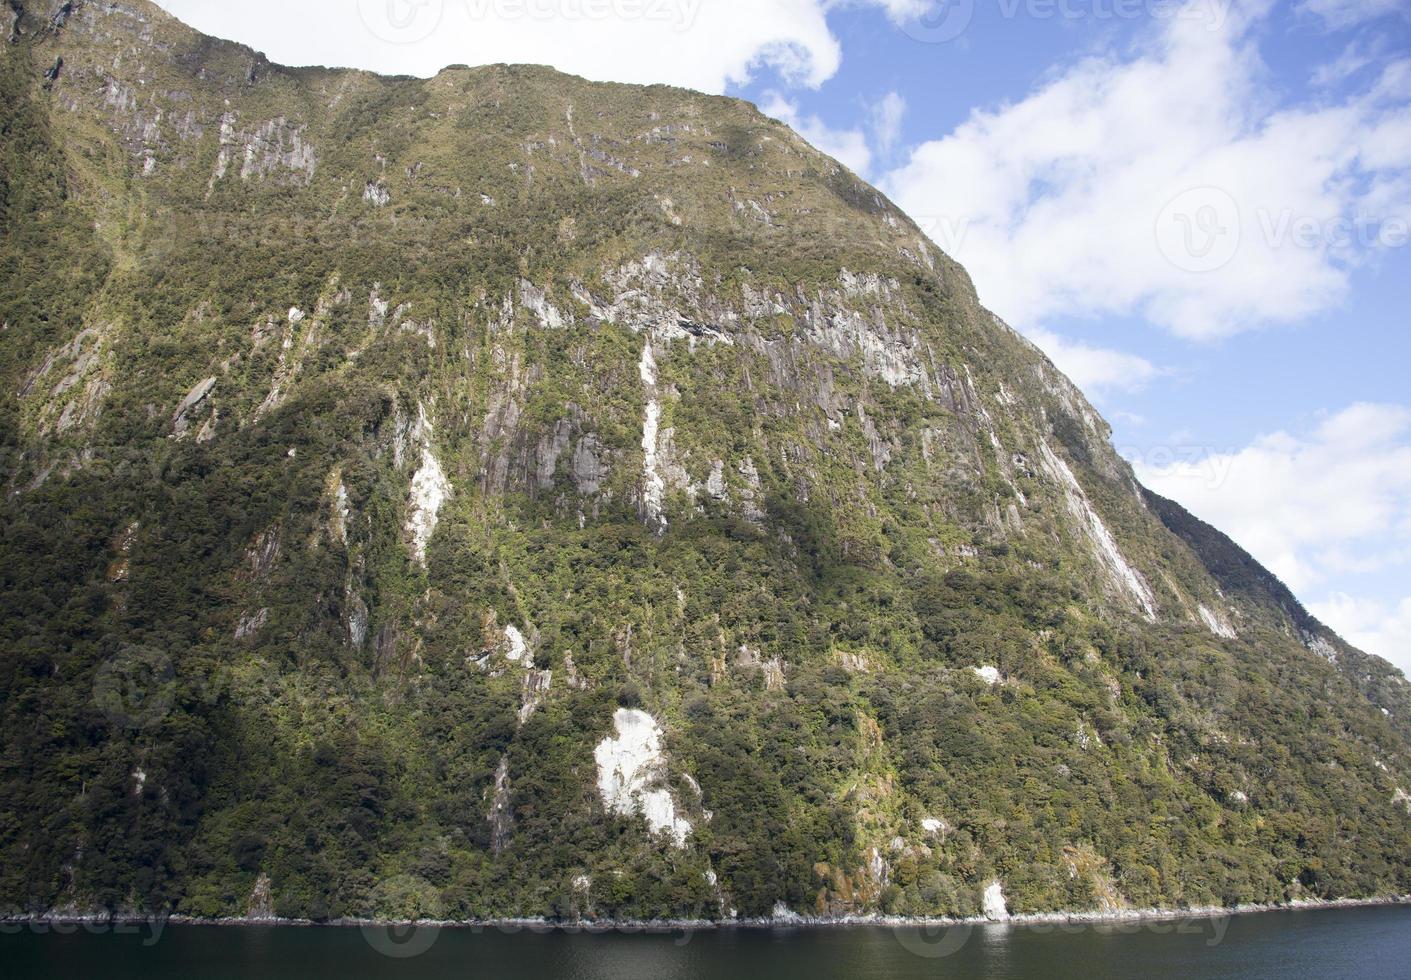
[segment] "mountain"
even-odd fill
[[[204,916],[695,917],[869,913],[966,915],[1372,896],[1411,892],[1411,693],[1400,673],[1340,641],[1228,538],[1138,485],[1092,405],[1035,348],[978,304],[970,279],[883,196],[747,103],[669,88],[594,84],[534,66],[451,67],[428,80],[275,65],[247,48],[201,36],[142,0],[8,1],[0,28],[0,477],[0,904],[15,911],[100,909]]]

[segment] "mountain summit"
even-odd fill
[[[980,306],[967,275],[876,190],[746,103],[669,88],[594,84],[537,67],[450,68],[428,80],[277,66],[246,48],[199,35],[142,0],[10,0],[0,10],[0,577],[0,902],[6,910],[173,911],[201,917],[738,917],[783,914],[989,915],[1390,895],[1411,892],[1411,690],[1395,669],[1344,644],[1228,538],[1138,485],[1090,403],[1035,348]]]

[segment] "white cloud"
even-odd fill
[[[870,121],[875,145],[879,153],[885,155],[891,152],[901,134],[901,127],[907,108],[906,100],[898,93],[893,91],[889,93],[873,107]]]
[[[1187,337],[1209,338],[1272,322],[1296,320],[1327,309],[1344,298],[1349,270],[1395,238],[1411,215],[1411,77],[1404,62],[1389,63],[1369,90],[1342,101],[1281,110],[1255,43],[1265,28],[1256,3],[1236,8],[1223,21],[1209,17],[1210,5],[1196,1],[1188,9],[1208,14],[1169,17],[1134,55],[1093,57],[1069,67],[1020,102],[977,113],[948,136],[917,147],[908,163],[885,177],[883,187],[925,227],[961,230],[940,244],[969,268],[987,304],[1022,329],[1058,315],[1137,314]]]
[[[1160,373],[1156,367],[1144,358],[1130,353],[1095,347],[1071,340],[1044,329],[1026,330],[1026,336],[1042,349],[1062,372],[1087,394],[1092,395],[1111,390],[1130,392],[1139,390]]]
[[[1356,647],[1387,659],[1411,677],[1411,596],[1394,606],[1377,600],[1358,599],[1344,593],[1333,593],[1323,602],[1310,604],[1310,611]]]
[[[1337,29],[1349,27],[1395,13],[1406,14],[1404,0],[1306,0],[1299,5],[1299,10],[1318,16],[1331,28]]]
[[[1385,46],[1381,37],[1375,35],[1370,41],[1363,43],[1356,40],[1349,42],[1337,58],[1318,67],[1310,78],[1315,87],[1328,87],[1344,81],[1371,65]]]
[[[1393,569],[1406,564],[1411,544],[1411,411],[1401,406],[1358,404],[1326,419],[1311,432],[1301,436],[1281,432],[1261,437],[1245,448],[1187,458],[1158,458],[1154,452],[1133,462],[1140,480],[1157,492],[1176,500],[1232,537],[1298,592],[1327,584],[1333,575]]]
[[[296,4],[281,0],[157,0],[164,8],[203,32],[249,44],[282,64],[347,66],[381,72],[431,76],[447,64],[535,63],[598,80],[674,84],[713,93],[723,92],[729,84],[744,84],[763,70],[774,70],[786,84],[817,87],[838,71],[842,48],[826,23],[827,0],[300,0]],[[863,5],[882,7],[900,17],[908,7],[908,0],[856,0]]]
[[[802,115],[796,103],[775,92],[767,94],[761,105],[762,112],[787,124],[817,149],[841,162],[856,173],[865,175],[869,172],[872,156],[864,131],[856,128],[838,129],[831,128],[816,115]]]
[[[937,6],[943,4],[947,0],[829,0],[828,7],[835,8],[875,6],[884,9],[893,22],[904,23],[915,20],[932,13]]]
[[[816,148],[841,162],[856,173],[865,177],[869,175],[875,158],[874,153],[885,155],[893,148],[900,134],[901,123],[907,108],[905,99],[896,92],[890,92],[874,105],[866,120],[866,128],[856,127],[833,128],[816,115],[802,113],[797,102],[776,91],[765,93],[760,104],[761,111],[787,124]]]

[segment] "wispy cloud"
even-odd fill
[[[332,65],[427,77],[449,64],[488,64],[510,62],[546,64],[597,80],[675,84],[717,94],[768,73],[788,87],[816,88],[837,73],[843,52],[826,19],[831,0],[471,0],[242,0],[157,0],[161,6],[202,31],[253,45],[281,63]],[[857,5],[879,7],[896,17],[905,15],[908,0],[856,0]]]
[[[1358,404],[1329,417],[1304,435],[1279,432],[1263,436],[1244,448],[1156,465],[1134,462],[1139,478],[1157,492],[1177,500],[1197,515],[1225,531],[1296,590],[1306,593],[1328,585],[1333,574],[1385,572],[1411,563],[1411,409],[1397,405]]]
[[[1379,37],[1374,36],[1368,41],[1355,40],[1348,43],[1338,57],[1318,67],[1310,78],[1315,87],[1324,88],[1329,87],[1345,81],[1372,65],[1377,59],[1384,47],[1384,41]]]
[[[1311,604],[1310,611],[1355,646],[1389,660],[1411,677],[1411,596],[1393,604],[1376,600],[1359,599],[1341,592],[1330,595],[1325,601]]]
[[[1029,329],[1025,334],[1046,353],[1058,368],[1083,390],[1091,395],[1114,391],[1133,392],[1143,388],[1160,373],[1157,367],[1145,358],[1129,353],[1090,345],[1070,339],[1044,329]]]
[[[899,140],[907,106],[906,100],[898,93],[894,91],[889,93],[874,106],[871,115],[870,126],[877,151],[884,156],[891,152]]]
[[[760,107],[764,113],[789,125],[817,149],[833,157],[857,173],[866,175],[871,168],[872,155],[865,132],[860,128],[832,128],[816,115],[802,113],[797,103],[775,91],[767,94]]]
[[[1404,0],[1305,0],[1299,6],[1299,10],[1320,18],[1328,27],[1336,29],[1346,28],[1393,14],[1407,15],[1407,10]]]
[[[1020,328],[1039,326],[1057,315],[1131,314],[1190,338],[1212,338],[1271,323],[1297,320],[1328,309],[1344,300],[1351,270],[1385,248],[1403,245],[1411,234],[1411,77],[1405,61],[1383,61],[1364,89],[1339,101],[1280,108],[1257,47],[1267,24],[1246,5],[1218,22],[1179,16],[1151,28],[1141,47],[1129,55],[1092,57],[1067,67],[1020,102],[976,113],[950,135],[917,147],[906,164],[884,177],[884,188],[925,227],[963,228],[951,241],[939,242],[968,267],[986,302]]]

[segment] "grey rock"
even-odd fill
[[[610,469],[601,458],[602,446],[596,434],[589,433],[580,438],[575,449],[573,460],[573,477],[580,494],[587,496],[595,495],[600,491]]]

